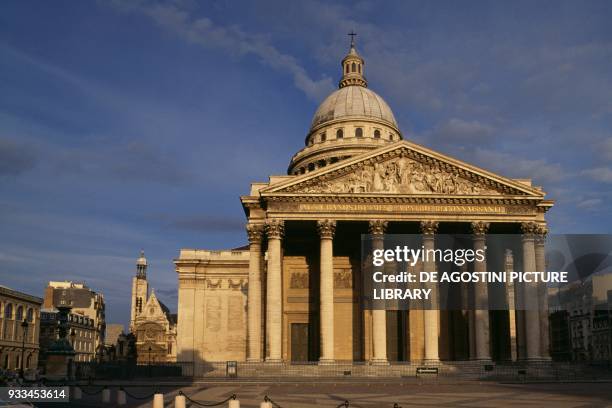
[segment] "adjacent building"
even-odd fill
[[[45,290],[44,301],[43,307],[47,309],[52,309],[64,303],[70,305],[72,314],[86,317],[92,321],[95,333],[93,341],[94,347],[94,353],[97,359],[101,359],[104,349],[104,336],[106,331],[105,312],[105,304],[103,294],[96,292],[81,282],[63,281],[51,281]]]
[[[612,361],[612,273],[603,274],[590,276],[586,281],[577,281],[555,288],[549,288],[548,292],[551,314],[550,318],[551,326],[551,340],[554,347],[553,357],[560,360],[585,361]]]
[[[125,329],[123,324],[108,324],[105,339],[105,361],[132,361],[136,359],[135,338],[132,333],[125,334]]]
[[[90,362],[95,360],[96,356],[96,344],[97,332],[94,319],[81,313],[70,312],[68,315],[67,325],[68,333],[67,337],[75,350],[74,362]],[[55,308],[44,308],[41,310],[40,325],[40,366],[44,368],[46,360],[46,351],[58,338],[59,311]]]
[[[115,345],[122,334],[125,334],[125,329],[123,324],[106,324],[105,344],[107,347]]]
[[[36,368],[38,363],[39,350],[40,316],[40,310],[43,299],[2,286],[0,286],[0,366],[5,369],[12,370],[18,370],[22,368],[26,370]]]
[[[177,318],[176,314],[171,314],[167,306],[158,299],[154,292],[149,290],[149,286],[147,278],[147,270],[148,264],[143,251],[136,263],[136,274],[133,278],[132,291],[132,300],[130,326],[130,331],[136,338],[137,363],[168,362],[176,361],[176,322]]]

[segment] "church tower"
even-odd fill
[[[147,265],[147,261],[144,255],[144,251],[141,251],[140,256],[137,261],[137,270],[136,275],[133,279],[132,292],[131,313],[130,330],[133,333],[135,320],[142,312],[145,305],[148,299],[148,284],[146,275]]]

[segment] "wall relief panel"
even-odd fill
[[[293,271],[290,278],[289,287],[291,289],[309,289],[309,275],[307,271]]]

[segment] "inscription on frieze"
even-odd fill
[[[331,212],[386,213],[405,213],[418,214],[427,213],[452,214],[531,214],[536,212],[536,208],[526,205],[519,206],[490,204],[431,204],[379,203],[310,203],[312,202],[297,203],[271,202],[269,205],[269,211],[303,212],[310,213]]]

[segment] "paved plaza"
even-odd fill
[[[395,403],[403,407],[531,407],[553,406],[558,408],[567,407],[612,407],[612,383],[512,385],[483,383],[441,384],[422,383],[370,384],[309,384],[290,384],[243,385],[239,386],[225,385],[188,387],[183,390],[186,394],[199,401],[215,402],[236,392],[243,407],[258,407],[266,394],[282,408],[336,407],[347,399],[350,403],[350,407],[372,408],[377,407],[393,407]],[[148,405],[139,405],[143,408]]]
[[[414,381],[416,382],[374,383],[318,383],[314,382],[282,383],[197,383],[186,386],[162,386],[156,387],[166,395],[166,408],[173,408],[174,397],[180,390],[197,402],[205,404],[217,403],[236,393],[242,408],[258,408],[266,395],[282,408],[315,408],[336,407],[345,401],[349,401],[349,407],[376,408],[392,407],[396,404],[401,407],[547,407],[565,408],[586,407],[612,407],[612,382],[591,383],[504,384],[468,382],[450,384]],[[78,403],[70,403],[69,407],[115,407],[115,403],[101,404],[100,395],[90,396],[84,395],[84,399]],[[152,399],[140,400],[128,398],[128,408],[150,408]],[[144,396],[151,393],[155,386],[128,387],[131,394],[137,396]],[[64,404],[46,404],[39,407],[49,406],[59,408]],[[113,401],[116,394],[116,388],[112,391]],[[187,406],[197,407],[196,403]],[[228,407],[225,402],[221,407]]]

